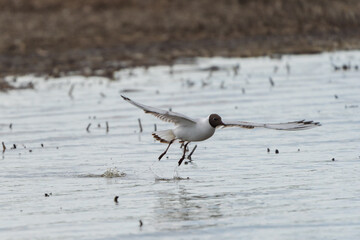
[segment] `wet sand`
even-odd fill
[[[266,1],[262,0],[248,1],[244,0],[232,1],[142,1],[138,0],[120,1],[111,0],[107,1],[96,0],[80,1],[40,0],[28,0],[10,1],[0,0],[0,31],[2,35],[0,39],[0,76],[13,75],[22,75],[32,73],[57,77],[74,73],[87,76],[100,75],[112,78],[113,72],[122,68],[143,65],[173,64],[177,60],[182,58],[219,56],[230,57],[243,57],[289,53],[313,53],[345,49],[358,49],[360,45],[360,31],[353,31],[360,28],[360,2],[352,0],[336,1],[319,0],[315,1],[285,0]],[[0,90],[11,87],[0,79]]]

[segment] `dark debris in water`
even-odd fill
[[[86,129],[87,132],[90,132],[91,123],[89,123]]]
[[[270,77],[269,76],[269,81],[271,86],[274,87],[275,85],[275,84],[272,78]]]
[[[4,153],[6,151],[6,147],[4,143],[5,142],[2,142],[3,152]]]
[[[141,120],[142,119],[138,118],[139,129],[140,133],[144,131],[143,130]]]
[[[358,105],[345,105],[345,109],[350,108],[357,108],[360,106]]]
[[[360,68],[359,67],[358,65],[353,65],[353,66],[349,63],[347,64],[337,65],[333,64],[333,69],[336,71],[340,71],[340,70],[344,71],[348,71],[352,69],[353,67],[356,71]]]
[[[106,122],[106,133],[110,132],[109,131],[109,125],[107,121]]]
[[[75,85],[76,84],[72,84],[68,92],[68,96],[72,99],[75,98],[73,96],[73,92]]]

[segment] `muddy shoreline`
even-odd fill
[[[120,1],[110,0],[105,2],[97,0],[67,2],[56,0],[22,0],[11,2],[0,0],[0,30],[2,34],[0,41],[0,76],[33,74],[57,77],[73,73],[87,76],[100,75],[111,78],[114,71],[127,67],[163,64],[170,65],[182,58],[219,56],[230,57],[244,57],[280,54],[318,53],[324,51],[351,50],[360,48],[360,31],[353,31],[360,28],[360,3],[353,0],[335,1],[319,0],[315,1],[283,0],[266,1],[262,0],[248,1],[243,0],[215,1],[211,4],[207,1],[142,1],[136,0]],[[0,77],[0,89],[10,88]]]

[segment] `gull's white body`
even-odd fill
[[[210,125],[209,121],[209,117],[206,118],[198,119],[197,118],[196,123],[192,124],[187,124],[183,125],[181,124],[176,126],[176,128],[172,130],[174,135],[175,135],[176,139],[179,139],[183,141],[195,142],[198,141],[203,141],[211,137],[215,132],[215,128]]]

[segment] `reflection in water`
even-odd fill
[[[196,228],[217,225],[214,220],[215,219],[223,216],[221,209],[220,199],[210,195],[199,195],[188,192],[185,184],[181,184],[179,183],[176,189],[172,192],[165,191],[161,190],[157,191],[157,203],[154,209],[154,218],[157,222],[156,226],[161,230],[172,230],[184,228]],[[202,220],[206,221],[210,219],[209,223],[198,224],[194,221],[200,221]]]

